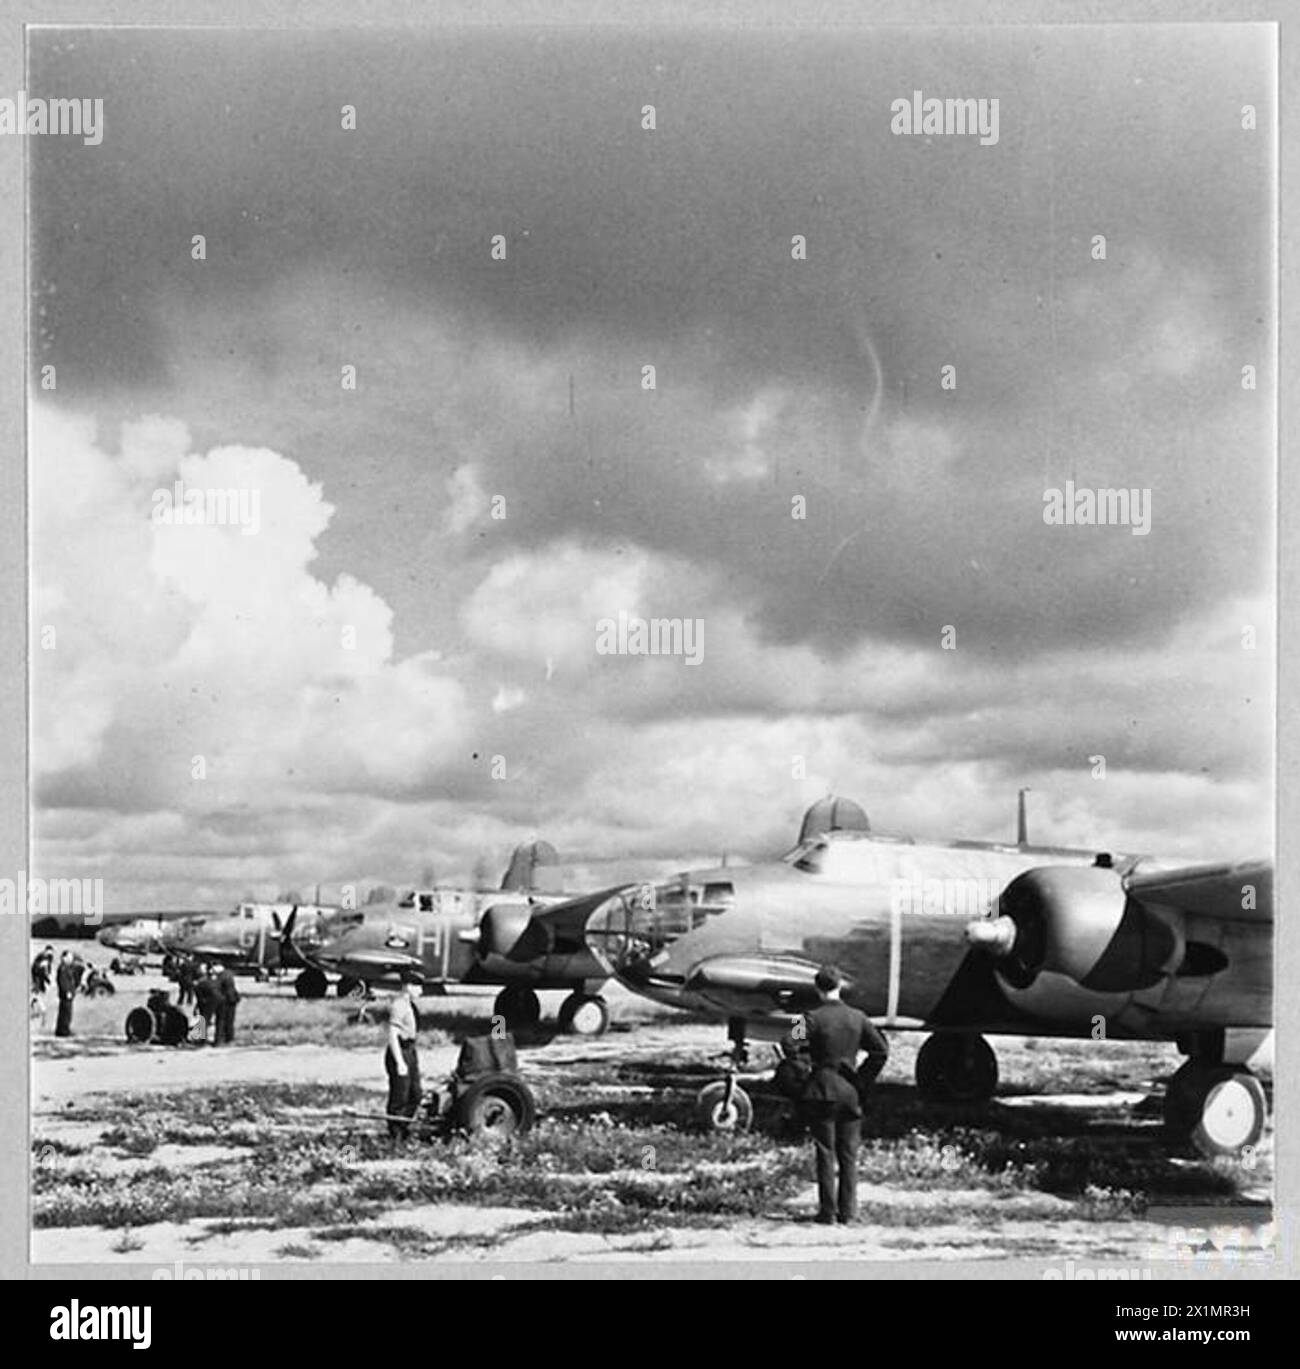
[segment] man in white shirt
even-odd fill
[[[418,1018],[415,1005],[422,993],[422,978],[418,971],[410,969],[402,971],[402,988],[390,1005],[388,1038],[385,1053],[385,1066],[389,1082],[387,1106],[389,1136],[404,1140],[409,1132],[409,1123],[398,1120],[402,1116],[414,1118],[422,1096],[416,1040],[418,1029]]]

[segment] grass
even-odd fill
[[[191,1143],[226,1143],[228,1159],[200,1165],[148,1165],[115,1171],[51,1166],[34,1174],[34,1221],[39,1228],[87,1225],[121,1227],[204,1218],[246,1226],[346,1228],[408,1207],[450,1203],[511,1207],[545,1215],[548,1229],[622,1231],[661,1225],[719,1224],[777,1214],[811,1181],[811,1160],[806,1142],[762,1131],[708,1135],[684,1129],[672,1111],[649,1124],[611,1098],[599,1099],[606,1122],[550,1115],[501,1154],[476,1147],[464,1137],[395,1151],[377,1127],[365,1122],[324,1123],[320,1113],[374,1097],[357,1086],[261,1084],[159,1095],[129,1094],[105,1103],[103,1144],[127,1156],[147,1159],[160,1140],[176,1135]],[[1042,1195],[1044,1202],[1021,1210],[1047,1221],[1062,1214],[1048,1198],[1070,1198],[1069,1215],[1076,1220],[1116,1220],[1140,1215],[1149,1200],[1177,1194],[1233,1194],[1235,1176],[1210,1165],[1177,1165],[1151,1137],[1099,1141],[1086,1135],[1037,1134],[1042,1123],[1012,1114],[1009,1124],[913,1126],[899,1134],[867,1134],[859,1164],[861,1182],[904,1193],[950,1193],[952,1200],[934,1204],[891,1203],[872,1208],[871,1220],[900,1228],[1003,1216],[1008,1198]],[[879,1099],[873,1112],[893,1113]]]
[[[717,1073],[716,1049],[700,1046],[697,1032],[678,1049],[630,1038],[615,1051],[574,1041],[572,1052],[524,1056],[524,1069],[542,1104],[542,1120],[499,1155],[457,1139],[393,1149],[378,1122],[345,1116],[346,1109],[378,1114],[383,1096],[372,1086],[281,1082],[92,1094],[79,1098],[74,1120],[100,1132],[93,1143],[33,1139],[34,1155],[59,1155],[60,1163],[33,1166],[33,1215],[37,1228],[95,1226],[126,1233],[154,1222],[192,1223],[203,1236],[294,1228],[282,1258],[319,1258],[320,1242],[365,1239],[410,1258],[488,1249],[536,1231],[577,1232],[632,1238],[645,1250],[669,1248],[672,1230],[791,1220],[791,1199],[808,1200],[812,1177],[811,1149],[778,1100],[754,1089],[755,1131],[745,1135],[704,1135],[694,1125],[694,1090]],[[1206,1198],[1232,1202],[1243,1184],[1267,1183],[1270,1176],[1172,1158],[1142,1113],[1104,1106],[1102,1095],[1166,1076],[1177,1057],[1168,1045],[1002,1039],[996,1042],[1010,1099],[1027,1092],[1098,1095],[1098,1106],[937,1105],[921,1099],[910,1080],[918,1039],[900,1033],[868,1110],[859,1165],[865,1219],[902,1250],[936,1226],[980,1234],[1014,1221],[1046,1235],[1057,1222],[1125,1223],[1141,1217],[1149,1203]],[[382,1026],[349,1022],[347,1004],[282,1000],[268,995],[240,1004],[244,1044],[379,1045]],[[523,1220],[487,1234],[445,1233],[419,1224],[414,1211],[451,1205],[513,1208]],[[479,1021],[471,1011],[432,999],[421,1006],[426,1021],[446,1005],[445,1025]],[[196,1147],[216,1148],[218,1155],[184,1156]],[[101,1154],[129,1163],[95,1165]]]

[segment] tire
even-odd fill
[[[930,1036],[919,1050],[916,1065],[916,1082],[923,1096],[936,1101],[953,1102],[971,1102],[986,1101],[994,1095],[998,1081],[997,1056],[981,1035],[964,1033],[937,1033]]]
[[[558,1024],[561,1031],[572,1035],[597,1037],[606,1033],[610,1019],[610,1013],[605,999],[598,995],[571,993],[562,1003],[558,1016]]]
[[[541,1018],[541,1007],[539,998],[533,990],[525,986],[511,985],[502,990],[497,996],[494,1005],[494,1013],[503,1018],[510,1031],[527,1030],[536,1027]]]
[[[1201,1155],[1210,1159],[1236,1156],[1258,1144],[1267,1121],[1267,1101],[1260,1081],[1247,1070],[1229,1065],[1213,1065],[1189,1060],[1170,1079],[1165,1098],[1165,1128],[1170,1141],[1180,1144],[1189,1143]]]
[[[300,972],[295,981],[295,990],[298,997],[306,999],[319,999],[325,996],[328,985],[328,980],[322,971],[314,967],[308,967]]]
[[[138,1007],[131,1010],[126,1017],[125,1031],[127,1041],[139,1044],[153,1041],[157,1028],[154,1014],[148,1008]]]
[[[732,1086],[730,1100],[726,1101],[726,1081],[715,1081],[702,1088],[696,1100],[696,1118],[707,1131],[747,1132],[752,1124],[753,1116],[753,1104],[747,1093],[738,1086]]]
[[[189,1017],[180,1008],[169,1004],[160,1012],[157,1030],[157,1039],[161,1044],[172,1046],[180,1044],[188,1038],[190,1027]]]
[[[473,1139],[501,1143],[531,1130],[536,1118],[536,1104],[532,1092],[522,1080],[512,1075],[499,1074],[482,1077],[467,1087],[456,1102],[456,1123]]]
[[[89,996],[93,998],[101,998],[112,996],[115,992],[115,986],[109,982],[101,980],[92,985],[89,991]]]
[[[359,996],[363,988],[362,980],[348,976],[344,976],[339,979],[336,989],[336,994],[339,999],[345,999]]]

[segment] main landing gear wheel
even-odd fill
[[[741,1088],[722,1079],[706,1085],[697,1096],[696,1117],[707,1130],[718,1131],[744,1132],[749,1130],[753,1119],[753,1104],[747,1093]]]
[[[337,998],[344,999],[363,996],[362,991],[362,980],[348,976],[342,976],[339,980],[336,987]]]
[[[606,1031],[610,1020],[609,1009],[603,997],[596,995],[589,995],[573,992],[563,1001],[558,1016],[558,1024],[561,1031],[580,1036],[600,1036]]]
[[[1189,1143],[1205,1158],[1231,1157],[1257,1145],[1262,1135],[1267,1117],[1267,1104],[1263,1087],[1255,1076],[1241,1066],[1210,1064],[1189,1059],[1173,1075],[1167,1086],[1164,1108],[1165,1127],[1172,1141]]]
[[[531,1092],[522,1081],[509,1075],[487,1075],[471,1083],[457,1101],[457,1121],[472,1139],[498,1144],[530,1131],[536,1118],[536,1104]]]
[[[986,1101],[994,1095],[998,1080],[997,1056],[981,1035],[964,1033],[937,1033],[929,1037],[919,1051],[916,1064],[916,1079],[918,1087],[924,1096],[935,1101],[962,1102]]]
[[[319,999],[325,996],[328,985],[328,981],[324,972],[314,967],[310,967],[301,971],[295,980],[295,991],[300,998],[309,999]]]
[[[494,1003],[494,1013],[503,1018],[509,1030],[528,1029],[535,1027],[540,1020],[541,1012],[540,1000],[532,989],[516,985],[505,987],[498,995]]]

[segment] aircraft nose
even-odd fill
[[[647,964],[653,952],[652,925],[654,905],[653,890],[650,886],[633,886],[616,892],[595,910],[587,922],[585,936],[589,947],[611,972],[622,975],[642,964]]]
[[[645,884],[626,887],[616,892],[593,912],[586,925],[586,941],[594,955],[614,973],[625,979],[644,981],[654,978],[667,960],[673,942],[698,925],[696,892],[681,881],[660,886]]]

